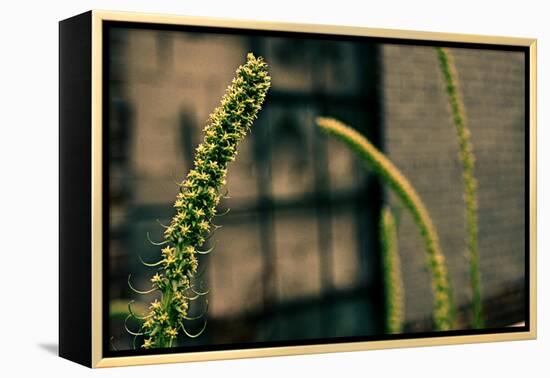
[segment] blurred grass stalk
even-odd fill
[[[318,126],[324,131],[342,141],[371,167],[374,171],[396,194],[410,212],[419,230],[420,235],[425,245],[429,270],[431,274],[431,284],[434,300],[433,318],[436,330],[450,330],[454,323],[454,318],[451,292],[445,260],[440,247],[438,235],[426,208],[416,191],[408,180],[391,161],[362,135],[350,127],[335,119],[331,118],[320,117],[315,120]]]
[[[459,150],[459,156],[462,167],[464,198],[466,212],[467,244],[470,269],[470,282],[472,293],[472,327],[478,329],[484,327],[480,280],[478,241],[477,189],[477,183],[474,174],[475,157],[471,140],[471,134],[467,124],[467,119],[463,102],[458,83],[458,76],[452,55],[449,50],[442,48],[436,48],[440,68],[445,84],[448,101],[451,109],[452,117],[455,126]]]
[[[385,293],[386,317],[386,332],[391,333],[401,333],[403,329],[404,317],[404,305],[403,284],[401,268],[401,263],[398,248],[397,233],[395,220],[389,207],[385,206],[382,211],[380,222],[380,233]]]

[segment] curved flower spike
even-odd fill
[[[394,164],[362,135],[350,127],[335,119],[320,117],[315,121],[322,130],[343,142],[355,153],[372,167],[374,172],[392,189],[410,212],[424,242],[428,263],[428,267],[431,274],[431,283],[434,303],[433,316],[435,324],[437,330],[450,330],[454,324],[454,318],[451,291],[447,268],[435,227],[426,207],[418,194],[410,182]]]

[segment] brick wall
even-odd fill
[[[455,58],[477,161],[475,171],[478,180],[479,222],[479,246],[482,280],[482,296],[487,300],[504,297],[504,293],[521,291],[524,277],[525,203],[525,155],[524,140],[526,136],[524,114],[524,60],[523,53],[455,48],[451,50]],[[438,230],[443,251],[447,259],[457,306],[467,305],[470,297],[462,184],[456,137],[434,49],[429,47],[387,45],[382,48],[382,65],[383,119],[386,150],[391,158],[410,180],[424,200]],[[429,293],[429,276],[426,270],[422,244],[412,220],[391,195],[390,202],[399,212],[399,247],[402,255],[404,280],[406,289],[406,315],[409,322],[417,322],[430,316],[432,298],[425,293]],[[517,317],[522,315],[523,299],[521,295],[511,304]]]

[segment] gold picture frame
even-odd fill
[[[535,39],[383,29],[329,25],[279,23],[153,14],[102,11],[95,10],[60,22],[60,188],[60,223],[60,356],[93,368],[165,363],[336,352],[534,339],[537,335],[536,278],[537,267],[536,262],[536,144],[537,100],[536,79],[537,43]],[[528,291],[528,327],[512,332],[477,334],[446,334],[442,336],[408,337],[394,339],[248,348],[105,357],[104,295],[106,291],[103,275],[105,239],[104,174],[104,157],[105,151],[103,131],[105,98],[104,64],[104,26],[106,22],[134,23],[157,25],[178,25],[246,30],[317,34],[375,38],[381,41],[390,40],[487,45],[513,46],[525,49],[527,56],[526,77],[529,90],[525,111],[528,124],[528,187],[526,211],[529,215],[526,238],[529,246],[527,259],[529,276],[525,278]],[[81,166],[73,164],[71,156],[78,157],[86,155]]]

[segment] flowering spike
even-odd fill
[[[470,274],[470,284],[472,292],[472,312],[473,318],[472,327],[478,329],[483,328],[484,324],[481,291],[478,244],[477,186],[477,181],[474,174],[475,159],[470,131],[468,127],[465,109],[458,83],[458,76],[452,55],[447,48],[436,48],[437,55],[439,60],[441,73],[446,86],[447,96],[455,126],[459,151],[459,157],[462,164],[463,176],[463,184],[467,233],[467,244],[469,252]]]
[[[335,119],[320,117],[315,121],[322,130],[343,142],[355,153],[372,167],[375,173],[393,190],[410,212],[424,242],[431,276],[434,305],[433,315],[435,324],[437,330],[451,330],[454,324],[454,318],[451,291],[445,259],[440,247],[438,235],[432,220],[422,200],[410,182],[394,164],[362,135],[350,127]]]
[[[159,243],[152,242],[148,234],[147,236],[152,245],[167,245],[162,251],[163,258],[160,270],[152,279],[154,290],[158,289],[162,294],[161,300],[152,302],[147,320],[142,323],[141,332],[149,336],[142,342],[142,348],[148,349],[152,348],[171,347],[177,336],[179,327],[187,337],[195,338],[201,335],[206,326],[206,320],[201,331],[196,334],[191,334],[185,329],[183,322],[187,317],[188,303],[208,293],[195,290],[190,281],[196,277],[198,265],[197,254],[202,254],[198,250],[205,242],[220,226],[213,225],[211,221],[216,212],[216,206],[225,194],[219,193],[225,182],[228,164],[235,159],[239,142],[245,137],[257,117],[270,86],[270,80],[266,64],[261,57],[257,58],[249,52],[246,64],[237,68],[236,75],[221,100],[221,104],[213,111],[204,129],[204,142],[197,147],[194,162],[194,168],[190,170],[185,181],[179,185],[179,192],[174,203],[175,214],[170,223],[164,230],[164,241]],[[191,291],[192,296],[185,295]]]

